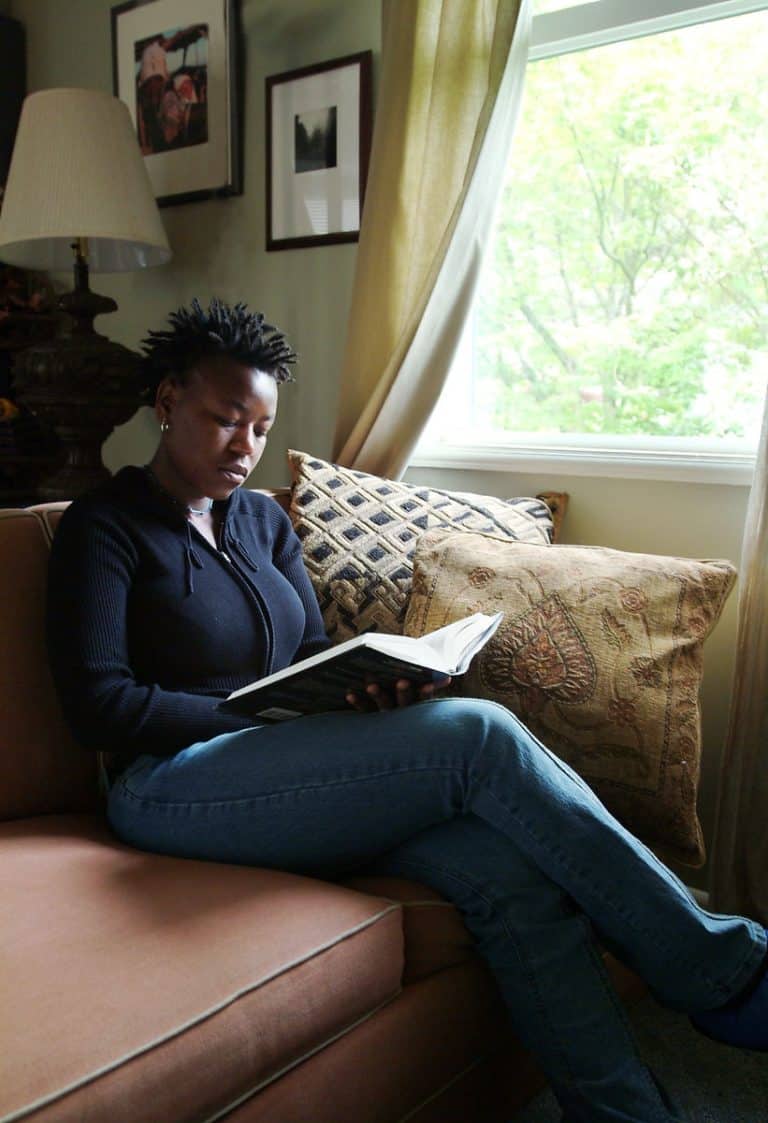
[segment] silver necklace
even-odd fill
[[[210,513],[213,506],[213,500],[209,499],[205,508],[196,508],[183,503],[164,488],[159,482],[153,471],[149,465],[145,465],[144,469],[147,475],[155,487],[176,506],[182,508],[186,513],[195,517],[200,517]]]

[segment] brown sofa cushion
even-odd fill
[[[360,875],[344,879],[343,884],[358,891],[397,902],[402,905],[405,948],[405,960],[403,980],[406,984],[477,958],[473,941],[457,908],[431,888],[397,877]]]
[[[0,825],[0,861],[6,917],[0,937],[4,978],[3,1015],[13,1030],[13,1047],[0,1057],[0,1117],[37,1106],[29,1117],[37,1122],[70,1119],[132,1123],[151,1115],[164,1123],[209,1117],[364,1020],[399,992],[403,965],[402,919],[399,905],[338,886],[274,871],[149,855],[119,844],[95,816],[48,816]]]
[[[228,1123],[407,1123],[504,1123],[545,1081],[529,1055],[510,1035],[508,1017],[489,975],[476,963],[468,963],[414,983],[376,1015],[254,1096],[225,1118]],[[503,1052],[503,1062],[491,1063],[496,1051]],[[477,1076],[465,1090],[462,1082],[471,1075]]]
[[[590,783],[617,818],[666,858],[693,865],[701,864],[705,853],[695,806],[700,764],[700,717],[698,695],[702,670],[702,645],[718,618],[736,575],[730,563],[627,553],[601,548],[529,545],[482,535],[433,531],[421,538],[415,552],[413,590],[405,625],[406,633],[418,636],[474,611],[505,612],[503,623],[456,688],[464,695],[494,699],[519,716],[548,748],[570,763]]]

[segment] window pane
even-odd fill
[[[530,63],[521,121],[511,156],[495,239],[481,283],[474,328],[474,356],[469,363],[457,364],[429,431],[432,438],[448,433],[460,407],[463,433],[494,431],[757,439],[768,372],[765,337],[768,324],[768,73],[765,62],[768,13],[761,12]]]
[[[533,0],[532,12],[533,16],[544,14],[572,7],[589,2],[598,2],[598,0]]]

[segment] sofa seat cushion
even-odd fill
[[[399,877],[370,874],[362,874],[345,878],[342,884],[357,891],[399,903],[402,907],[405,956],[403,983],[409,984],[436,973],[479,959],[473,941],[458,910],[432,888]]]
[[[403,963],[401,906],[345,887],[275,871],[150,855],[119,844],[98,815],[41,816],[0,825],[0,892],[5,916],[0,934],[1,1006],[10,1028],[0,1063],[0,1120],[129,1122],[148,1116],[168,1123],[209,1118],[244,1094],[268,1082],[361,1022],[400,992]]]

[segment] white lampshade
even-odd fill
[[[0,258],[8,264],[48,270],[71,269],[74,258],[71,242],[78,238],[88,238],[88,266],[94,272],[113,272],[134,270],[167,262],[171,253],[128,109],[119,99],[98,90],[69,88],[48,89],[29,95],[23,104],[0,216]]]

